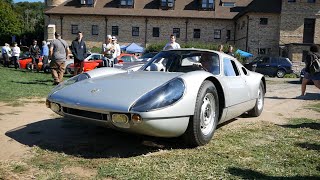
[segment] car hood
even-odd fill
[[[79,109],[91,109],[95,111],[110,111],[127,112],[133,103],[145,94],[159,86],[160,86],[174,78],[179,76],[183,73],[146,72],[144,71],[136,72],[129,72],[89,79],[67,86],[51,94],[48,99],[62,104],[62,105],[70,107],[76,107]]]

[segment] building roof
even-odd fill
[[[241,12],[234,17],[235,19],[239,18],[247,13],[253,12],[254,13],[274,13],[281,14],[282,0],[253,0],[250,4],[242,9],[240,9],[237,7],[231,9],[231,11],[235,10],[239,12],[239,11]]]
[[[51,15],[65,15],[69,14],[80,15],[97,15],[110,16],[114,15],[121,16],[156,17],[160,17],[189,18],[195,18],[218,19],[233,19],[239,12],[234,11],[232,12],[230,11],[231,7],[223,7],[219,5],[221,1],[229,1],[227,0],[215,0],[215,11],[208,11],[198,10],[198,0],[179,0],[175,1],[175,5],[174,10],[163,10],[159,8],[159,0],[135,0],[134,8],[118,8],[118,4],[119,0],[96,0],[94,7],[86,7],[81,5],[79,0],[67,0],[67,1],[55,7],[47,9],[44,14]],[[236,2],[236,6],[246,6],[253,0],[233,0],[233,2]]]

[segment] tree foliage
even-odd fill
[[[6,2],[1,0],[0,3],[0,35],[1,41],[7,41],[13,35],[20,35],[21,33],[21,20],[19,19],[19,15],[13,10],[12,5]]]

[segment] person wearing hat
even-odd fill
[[[77,35],[76,39],[72,41],[71,47],[71,51],[74,57],[74,75],[80,74],[83,73],[84,69],[84,60],[87,56],[87,53],[86,44],[83,40],[83,34],[79,31],[77,34]]]
[[[103,44],[102,49],[103,52],[102,52],[107,60],[106,61],[105,66],[110,66],[112,67],[113,65],[115,49],[115,47],[112,40],[112,36],[111,35],[107,35],[106,42],[107,43]]]
[[[63,81],[63,77],[65,70],[65,62],[68,56],[68,52],[70,51],[67,43],[65,40],[61,39],[61,35],[60,34],[56,32],[55,35],[55,39],[51,42],[50,47],[50,54],[51,60],[50,64],[52,76],[54,80],[54,81],[53,85],[57,85],[61,82]]]

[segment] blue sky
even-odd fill
[[[14,3],[21,2],[26,2],[24,1],[33,2],[40,2],[38,1],[44,2],[44,0],[13,0]]]

